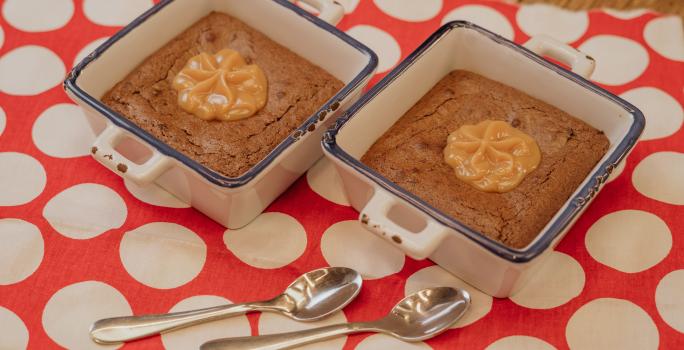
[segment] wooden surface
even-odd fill
[[[513,2],[520,3],[531,3],[542,2],[549,3],[575,10],[584,9],[605,7],[619,9],[625,9],[648,8],[655,10],[662,13],[668,13],[677,14],[684,17],[684,0],[513,0]]]

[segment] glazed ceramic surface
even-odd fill
[[[457,21],[444,25],[348,111],[324,137],[323,144],[326,155],[335,163],[352,206],[360,212],[359,218],[363,225],[416,259],[428,258],[490,295],[498,297],[508,297],[528,280],[539,264],[565,234],[605,182],[612,171],[633,147],[644,127],[644,116],[632,105],[587,81],[594,68],[594,59],[549,37],[535,37],[522,47],[469,22]],[[456,69],[468,70],[513,87],[576,116],[605,133],[610,142],[609,150],[532,243],[522,249],[513,249],[490,239],[434,208],[364,165],[359,160],[372,144],[445,75]],[[568,65],[571,71],[547,61],[540,56],[552,57]]]
[[[304,0],[321,14],[317,18],[284,0],[243,1],[239,0],[164,0],[123,29],[76,66],[64,83],[66,91],[85,110],[92,128],[98,136],[92,148],[93,157],[112,171],[142,186],[155,183],[228,228],[242,227],[253,219],[321,156],[319,141],[328,124],[336,118],[340,112],[357,99],[377,66],[377,56],[366,47],[333,26],[343,15],[343,8],[331,0]],[[213,11],[226,13],[243,21],[304,58],[321,67],[346,84],[343,88],[266,157],[246,173],[236,178],[225,177],[202,165],[173,149],[105,106],[99,100],[106,92],[129,73],[147,57],[194,23]]]

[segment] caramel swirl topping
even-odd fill
[[[267,80],[261,68],[253,64],[247,65],[241,55],[236,51],[229,49],[224,49],[213,55],[203,52],[189,59],[186,65],[175,77],[172,85],[178,92],[178,104],[185,110],[204,120],[211,120],[216,119],[226,121],[240,120],[252,115],[265,105],[267,97]]]
[[[447,145],[444,150],[444,158],[447,164],[453,167],[458,178],[480,190],[488,192],[506,192],[515,188],[524,178],[527,174],[537,168],[541,159],[539,147],[533,138],[503,121],[486,120],[474,125],[464,125],[449,135],[447,141]]]

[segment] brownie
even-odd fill
[[[198,162],[228,177],[240,176],[261,160],[337,92],[343,87],[343,83],[322,69],[284,47],[237,19],[225,14],[214,12],[200,20],[149,57],[132,72],[102,97],[102,102],[160,140]],[[265,106],[251,117],[236,121],[205,121],[181,109],[177,101],[178,95],[172,86],[173,79],[190,58],[204,51],[213,54],[225,48],[236,50],[244,57],[247,64],[256,64],[262,69],[268,81],[268,98]]]
[[[510,247],[521,248],[530,243],[575,190],[608,149],[609,141],[603,133],[580,120],[550,105],[510,87],[471,72],[458,70],[450,73],[441,80],[372,145],[362,158],[362,162],[387,178],[431,205],[477,231]],[[465,124],[474,124],[487,119],[505,121],[534,138],[541,151],[541,160],[537,169],[528,174],[518,186],[511,191],[502,193],[483,192],[458,179],[453,170],[444,160],[443,152],[449,134]]]

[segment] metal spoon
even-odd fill
[[[267,350],[286,349],[324,340],[343,335],[360,332],[377,332],[387,334],[408,342],[420,341],[433,337],[449,328],[465,313],[470,304],[470,296],[466,291],[447,287],[425,289],[410,295],[399,302],[388,315],[379,320],[371,322],[346,323],[287,333],[249,337],[241,337],[220,339],[208,342],[201,346],[200,350]]]
[[[311,271],[301,276],[286,288],[284,293],[268,301],[254,302],[239,304],[224,305],[196,310],[164,314],[109,318],[97,321],[91,326],[90,331],[91,338],[97,343],[104,344],[110,344],[133,340],[206,322],[225,318],[255,311],[269,311],[283,314],[297,321],[312,321],[322,318],[343,308],[357,296],[363,283],[360,274],[354,270],[342,267],[330,267]]]

